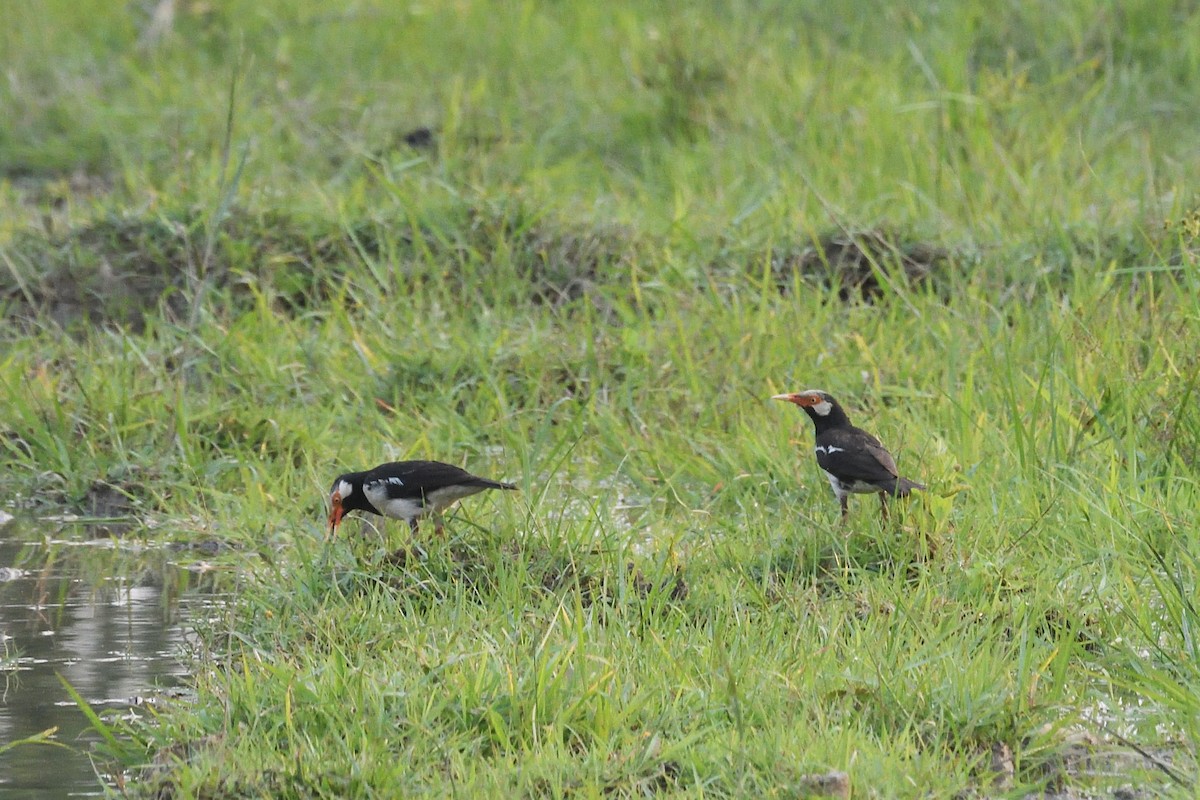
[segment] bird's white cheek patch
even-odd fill
[[[344,499],[353,494],[354,490],[353,485],[345,481],[340,481],[335,491]]]
[[[830,402],[822,400],[821,402],[811,406],[814,412],[820,416],[824,416],[828,415],[832,407]]]

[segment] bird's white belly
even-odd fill
[[[383,516],[410,521],[432,514],[438,514],[457,500],[481,492],[484,487],[458,485],[443,487],[427,493],[424,497],[424,504],[419,499],[407,498],[389,498],[386,485],[382,484],[364,487],[365,496]]]
[[[835,476],[827,471],[822,470],[826,476],[835,494],[839,498],[846,494],[853,493],[879,493],[883,490],[869,483],[859,481],[849,482],[843,482]]]
[[[439,513],[458,500],[483,491],[484,487],[459,485],[445,487],[426,494],[426,504],[433,513]]]
[[[382,483],[364,486],[364,493],[368,501],[383,515],[392,518],[410,521],[423,515],[428,512],[417,499],[405,498],[389,498],[386,483]]]

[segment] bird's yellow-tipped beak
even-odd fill
[[[821,395],[809,392],[797,392],[774,395],[771,399],[787,401],[802,407],[809,407],[819,404],[822,400]]]
[[[330,526],[329,537],[333,536],[344,514],[342,503],[342,499],[340,493],[334,492],[331,498],[331,508],[328,521]]]

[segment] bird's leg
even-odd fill
[[[844,523],[848,515],[848,494],[843,493],[839,495],[839,499],[841,511],[841,519]]]
[[[889,512],[886,493],[880,491],[879,496],[881,507],[881,515],[884,524],[887,524],[889,520]]]
[[[440,537],[444,536],[444,518],[438,513],[433,515],[435,526],[435,534]]]
[[[415,534],[418,527],[418,523],[416,519],[408,520],[410,527],[410,537],[404,541],[403,545],[395,550],[388,556],[387,560],[396,566],[403,567],[409,563],[413,555],[413,549],[415,542]]]

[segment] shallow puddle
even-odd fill
[[[59,679],[65,679],[104,718],[114,710],[145,715],[144,705],[185,691],[188,623],[215,613],[221,599],[212,592],[213,579],[201,568],[178,565],[165,550],[141,543],[89,538],[84,531],[65,529],[50,536],[42,529],[12,521],[0,527],[0,674],[4,689],[0,699],[0,797],[43,798],[103,796],[103,788],[89,754],[97,736]],[[21,744],[4,750],[4,746],[51,729],[56,729],[50,743]]]

